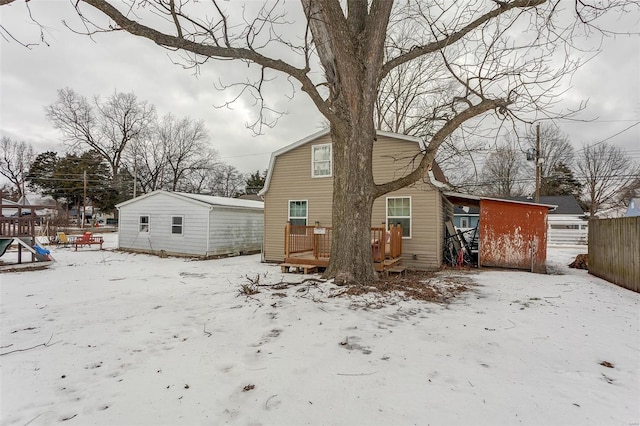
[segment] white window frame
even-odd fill
[[[330,143],[324,144],[312,145],[311,150],[311,174],[312,178],[320,178],[331,177],[332,175],[333,158],[332,155],[332,144]],[[316,170],[315,165],[316,164],[315,157],[315,153],[316,149],[321,148],[329,146],[329,174],[316,174]],[[326,162],[326,160],[321,162]]]
[[[308,225],[309,203],[308,200],[288,200],[287,207],[287,215],[289,223],[291,223],[291,219],[303,219],[304,217],[305,223],[304,227]],[[305,209],[306,213],[306,217],[298,216],[291,216],[291,203],[301,203],[304,202],[306,207]]]
[[[469,228],[469,221],[470,223],[469,217],[461,217],[460,220],[461,226],[459,227],[464,228]]]
[[[139,215],[138,228],[138,232],[141,233],[149,233],[150,231],[150,216],[148,215]],[[146,223],[143,223],[143,218],[146,218]],[[146,227],[146,229],[143,228]]]
[[[172,236],[183,236],[184,234],[184,215],[172,215],[171,217],[171,221],[170,228],[171,226],[170,232]],[[174,233],[174,226],[179,226],[180,228],[180,233]],[[180,218],[181,220],[179,225],[174,224],[174,218]]]
[[[385,206],[385,210],[387,229],[389,229],[390,224],[395,224],[395,223],[389,221],[390,217],[394,218],[398,218],[409,219],[409,235],[405,236],[403,235],[402,239],[411,239],[412,237],[413,224],[412,223],[412,200],[411,196],[396,196],[392,197],[386,197]],[[409,199],[409,216],[388,216],[389,210],[389,199]]]

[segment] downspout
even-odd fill
[[[210,233],[211,227],[211,215],[213,210],[213,206],[210,206],[209,209],[207,221],[207,227],[206,248],[205,257],[208,257],[210,249],[210,243],[211,237]]]
[[[266,208],[264,208],[264,201],[263,202],[263,208],[262,212],[263,224],[262,236],[261,253],[261,263],[265,263],[265,250],[264,250],[266,227]],[[262,194],[262,190],[257,194],[262,196],[264,200],[264,196]]]
[[[117,228],[117,248],[120,248],[120,241],[119,243],[121,232],[121,225],[120,221],[118,221]],[[122,216],[120,214],[120,208],[118,207],[116,207],[117,215],[118,217]],[[105,218],[105,226],[106,224],[106,216]]]
[[[533,239],[529,241],[530,248],[531,264],[531,271],[533,274],[534,270],[534,256],[535,252],[534,241]]]
[[[261,249],[261,263],[265,263],[264,246],[265,240],[264,221],[263,222],[263,231]],[[263,212],[263,216],[264,218],[264,214]]]

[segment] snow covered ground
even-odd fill
[[[303,424],[388,425],[430,424],[491,425],[509,424],[634,425],[640,424],[640,295],[564,266],[586,248],[550,248],[548,256],[551,275],[499,270],[440,272],[437,286],[455,280],[473,279],[474,284],[447,304],[405,300],[386,295],[387,306],[374,309],[376,296],[330,297],[343,290],[329,284],[292,286],[287,289],[260,288],[260,294],[242,296],[238,289],[259,274],[261,284],[302,280],[302,275],[281,274],[278,266],[260,263],[260,255],[200,261],[92,249],[52,248],[56,263],[47,270],[0,274],[0,379],[1,425],[37,425],[50,424],[89,425]],[[105,234],[107,248],[114,247],[116,234]]]

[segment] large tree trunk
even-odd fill
[[[392,2],[375,2],[368,11],[367,2],[350,0],[347,4],[348,12],[346,18],[337,3],[305,0],[303,4],[310,18],[309,22],[329,86],[329,103],[331,107],[327,116],[331,123],[331,133],[333,145],[333,186],[332,235],[330,263],[325,275],[339,284],[364,284],[373,282],[376,278],[371,251],[371,214],[376,192],[373,176],[372,163],[373,144],[376,136],[374,121],[374,111],[383,57],[383,48]]]
[[[372,117],[367,115],[359,121],[360,126],[351,127],[345,135],[334,127],[331,132],[333,144],[334,166],[333,208],[332,213],[332,234],[330,264],[324,276],[335,279],[337,285],[371,283],[376,277],[372,258],[371,239],[371,219],[374,196],[374,183],[372,173],[372,152],[375,135]]]

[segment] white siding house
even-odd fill
[[[118,228],[119,234],[118,245],[119,249],[158,254],[163,252],[168,255],[213,256],[233,255],[260,252],[263,238],[263,202],[159,190],[118,204],[119,216]]]

